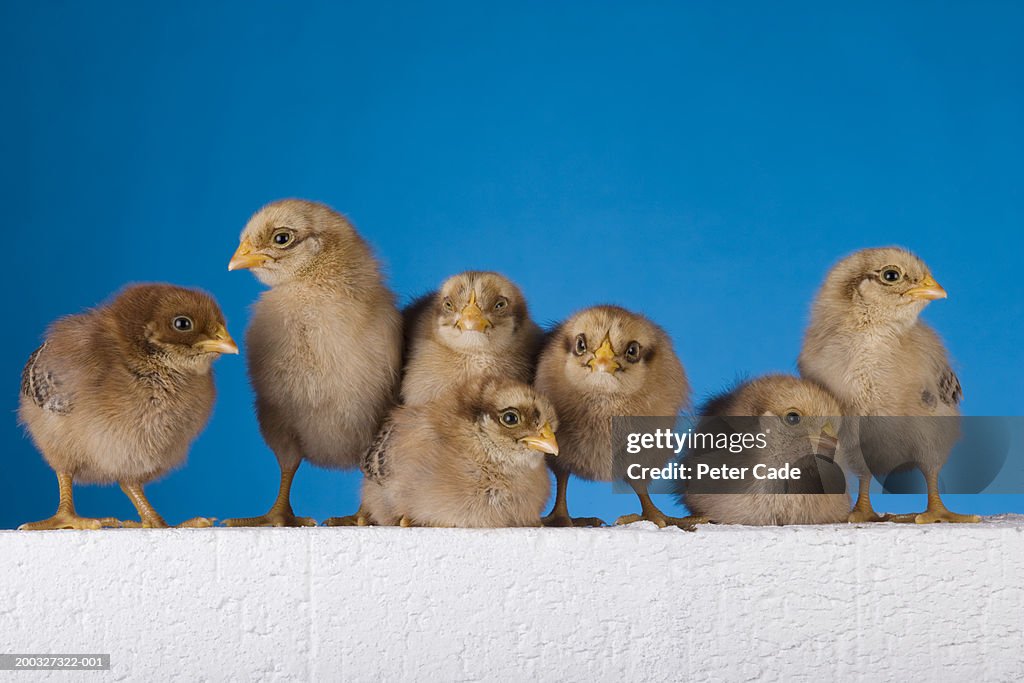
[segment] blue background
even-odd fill
[[[966,414],[1020,414],[1024,359],[1022,337],[1022,159],[1024,155],[1024,6],[1017,3],[873,3],[840,9],[827,3],[415,3],[411,4],[8,2],[0,6],[2,191],[7,227],[2,276],[8,304],[0,365],[6,418],[0,422],[0,528],[51,515],[56,502],[56,479],[18,427],[14,416],[21,368],[50,320],[95,304],[128,281],[167,281],[206,288],[217,296],[238,339],[261,287],[250,274],[225,271],[245,219],[264,202],[289,195],[320,199],[347,213],[377,249],[403,302],[468,268],[503,270],[523,287],[538,321],[552,322],[587,304],[614,302],[649,313],[671,331],[699,399],[744,375],[794,368],[810,299],[832,261],[856,248],[900,243],[922,254],[951,297],[927,308],[926,317],[948,341],[965,389]],[[199,514],[223,517],[263,513],[277,486],[277,464],[258,434],[242,358],[226,357],[216,365],[220,401],[186,468],[149,487],[154,505],[172,522]],[[322,518],[356,509],[358,476],[306,467],[300,470],[293,496],[296,512]],[[609,485],[572,483],[571,511],[611,518],[636,508],[635,498],[609,494]],[[118,488],[82,487],[76,495],[82,514],[135,516]],[[1024,511],[1021,496],[952,497],[951,507],[963,512]],[[881,510],[922,509],[920,495],[880,500]]]

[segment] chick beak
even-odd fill
[[[595,351],[594,356],[588,363],[592,371],[600,371],[614,374],[621,366],[615,359],[615,353],[608,337],[606,337],[600,347]]]
[[[269,260],[269,257],[263,254],[253,253],[253,247],[251,243],[248,239],[243,239],[230,261],[228,265],[228,271],[243,269],[249,269],[259,267]]]
[[[553,430],[549,422],[545,422],[538,435],[524,437],[518,441],[524,444],[530,449],[557,456],[559,452],[558,444]]]
[[[934,300],[947,298],[948,295],[945,289],[929,274],[922,280],[920,284],[907,291],[907,295],[914,299],[925,300]]]
[[[204,352],[223,354],[239,354],[239,349],[237,345],[223,326],[219,326],[216,331],[213,338],[204,340],[197,343],[195,347]]]
[[[483,312],[477,304],[475,292],[471,293],[469,303],[461,310],[459,319],[456,324],[461,331],[476,331],[483,332],[493,324],[484,316]]]
[[[825,423],[815,445],[815,452],[824,455],[833,455],[838,445],[838,435],[833,425],[830,421]]]

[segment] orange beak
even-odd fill
[[[254,268],[262,266],[267,261],[271,259],[267,256],[262,254],[253,253],[253,247],[248,239],[243,239],[227,266],[229,271]]]
[[[205,352],[224,354],[239,354],[239,349],[237,345],[223,326],[219,326],[213,338],[198,342],[195,347]]]
[[[525,437],[519,440],[530,449],[557,456],[559,452],[558,444],[553,430],[550,423],[545,422],[538,435]]]
[[[614,374],[621,366],[615,359],[615,353],[607,335],[600,347],[596,350],[593,358],[588,363],[592,371],[599,371]]]
[[[456,324],[461,331],[475,331],[484,332],[487,328],[491,327],[491,322],[484,316],[483,312],[477,304],[475,292],[472,291],[469,303],[461,310],[459,319]]]
[[[928,300],[946,299],[948,295],[945,289],[929,274],[919,284],[905,293],[913,299]]]

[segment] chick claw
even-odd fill
[[[565,514],[555,514],[553,513],[541,519],[543,526],[548,527],[601,527],[606,525],[602,519],[594,517],[581,517],[573,518]]]
[[[333,517],[329,518],[323,522],[323,526],[333,527],[350,526],[367,526],[371,524],[369,517],[366,513],[361,510],[354,514],[340,517]]]
[[[236,518],[224,520],[223,526],[230,527],[313,527],[317,526],[316,521],[309,517],[298,517],[291,513],[272,512],[262,516],[246,518]]]
[[[48,519],[36,522],[25,523],[19,526],[18,530],[32,531],[73,529],[78,530],[97,530],[103,528],[115,528],[123,526],[121,521],[114,518],[85,518],[72,513],[58,513]]]
[[[635,514],[620,516],[615,522],[615,526],[630,524],[641,521],[649,521],[655,523],[659,528],[663,528],[667,526],[675,526],[685,531],[696,531],[696,524],[706,521],[704,518],[692,517],[680,518],[667,516],[656,513],[651,513]]]
[[[849,514],[847,520],[848,523],[869,523],[889,521],[889,515],[880,515],[872,509],[864,510],[853,509]]]

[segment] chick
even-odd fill
[[[687,451],[682,463],[693,472],[698,462],[748,468],[743,479],[718,485],[691,478],[674,480],[675,492],[694,515],[716,523],[755,525],[823,524],[845,522],[851,506],[842,471],[836,463],[842,459],[838,438],[841,408],[829,393],[814,383],[788,375],[769,375],[740,385],[710,400],[699,412],[701,419],[694,433],[763,435],[763,444],[752,441],[733,450],[716,451],[703,445]],[[788,465],[799,470],[799,479],[756,479],[753,469],[760,466],[765,477],[769,467],[777,471]]]
[[[551,400],[560,418],[561,456],[548,462],[558,482],[554,507],[544,521],[549,526],[602,525],[598,518],[571,518],[567,510],[566,491],[570,473],[589,480],[611,481],[613,477],[613,459],[611,437],[613,416],[676,416],[688,402],[690,389],[684,370],[665,331],[643,316],[615,306],[598,306],[578,312],[551,332],[539,359],[535,383],[537,389]],[[654,504],[643,481],[629,480],[641,502],[642,514],[620,517],[616,523],[621,524],[642,520],[652,521],[662,527],[670,523],[688,529],[689,521],[665,516]]]
[[[846,414],[857,416],[914,416],[933,419],[886,421],[876,418],[855,420],[864,456],[854,469],[860,480],[858,499],[850,515],[850,522],[885,520],[873,511],[868,494],[872,471],[886,473],[912,464],[924,473],[928,488],[928,511],[893,519],[919,522],[978,522],[979,516],[954,514],[944,507],[938,492],[938,475],[958,437],[959,403],[963,394],[939,336],[918,317],[928,302],[948,296],[921,259],[901,248],[878,248],[859,251],[837,263],[830,271],[813,304],[811,320],[799,359],[800,374],[825,386],[840,400]]]
[[[436,292],[423,297],[408,307],[405,313],[407,334],[406,347],[407,360],[402,381],[401,395],[404,405],[417,405],[431,401],[454,386],[497,376],[529,383],[542,335],[541,330],[530,318],[525,298],[515,284],[498,273],[469,271],[448,278]]]
[[[260,517],[226,520],[227,526],[313,526],[314,520],[293,514],[289,494],[295,473],[303,459],[321,467],[341,469],[358,467],[394,397],[400,365],[402,340],[400,315],[369,246],[344,217],[323,204],[300,200],[282,200],[260,209],[249,221],[241,235],[241,243],[230,262],[229,270],[250,269],[261,282],[270,286],[255,306],[246,339],[249,374],[256,394],[256,410],[262,436],[277,457],[282,476],[277,497],[268,513]],[[328,526],[358,523],[358,514],[327,520]]]
[[[30,357],[22,375],[19,417],[46,460],[58,475],[59,503],[56,514],[47,520],[25,524],[21,529],[95,529],[105,526],[120,526],[118,520],[82,518],[75,511],[72,488],[74,482],[118,483],[137,509],[144,527],[167,527],[165,520],[150,506],[142,487],[185,461],[190,444],[207,423],[216,396],[210,364],[221,354],[238,354],[238,349],[226,330],[223,316],[214,299],[203,293],[166,284],[129,286],[104,306],[58,320],[49,328],[44,342]],[[212,521],[198,517],[183,525],[209,527]]]
[[[540,516],[549,496],[550,482],[544,462],[544,454],[558,454],[556,414],[550,402],[523,383],[504,378],[491,378],[480,384],[468,384],[464,390],[451,391],[425,404],[400,406],[394,413],[385,447],[372,450],[364,467],[363,503],[373,523],[408,526],[477,527],[541,526]]]

